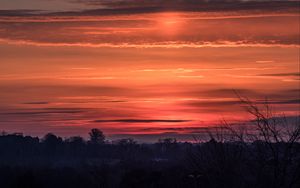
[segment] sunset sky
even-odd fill
[[[232,122],[244,122],[249,120],[234,91],[261,103],[267,98],[276,111],[285,113],[288,118],[299,116],[300,101],[299,64],[299,1],[277,0],[185,0],[81,0],[0,0],[0,131],[13,132],[21,132],[31,135],[42,136],[49,131],[64,137],[74,135],[87,136],[87,132],[92,128],[99,128],[111,139],[132,137],[140,141],[153,141],[163,137],[174,137],[180,140],[192,140],[193,136],[207,131],[207,129],[218,125],[222,119]]]

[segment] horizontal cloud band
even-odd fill
[[[113,120],[96,120],[93,122],[98,123],[114,123],[112,122],[119,123],[177,123],[188,122],[191,120],[171,120],[155,119],[117,119]]]

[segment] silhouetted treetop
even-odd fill
[[[45,135],[43,139],[43,143],[45,143],[47,145],[57,145],[62,143],[63,142],[62,138],[61,138],[57,136],[52,133],[49,133]]]
[[[97,129],[92,129],[89,133],[90,138],[90,142],[93,144],[104,144],[105,142],[105,136],[101,130]]]

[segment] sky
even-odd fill
[[[12,132],[21,132],[28,135],[42,136],[49,132],[65,137],[77,135],[85,137],[91,128],[99,128],[111,139],[132,137],[142,142],[154,141],[166,137],[174,137],[180,140],[192,140],[195,135],[203,134],[219,125],[222,120],[234,123],[243,123],[251,120],[237,97],[237,93],[261,104],[267,99],[275,112],[284,113],[289,120],[299,116],[300,101],[299,64],[299,1],[252,0],[248,1],[231,0],[151,0],[113,0],[0,0],[0,131]]]

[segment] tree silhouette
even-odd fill
[[[62,138],[59,137],[51,133],[49,133],[45,135],[43,139],[43,143],[45,147],[46,148],[44,148],[46,152],[50,155],[54,155],[58,154],[59,147],[60,149],[61,147],[63,142]]]
[[[117,144],[120,146],[133,146],[137,145],[137,143],[134,139],[130,138],[124,138],[126,139],[122,139],[118,140]]]
[[[71,137],[67,139],[66,138],[66,142],[76,145],[83,145],[85,142],[83,138],[79,136],[75,136]]]
[[[243,106],[252,117],[249,122],[240,124],[233,123],[229,123],[225,120],[222,121],[222,125],[210,130],[208,133],[211,140],[203,144],[194,152],[190,153],[189,159],[196,170],[206,175],[208,179],[216,178],[215,187],[225,184],[230,185],[229,187],[240,187],[253,184],[249,187],[271,187],[276,188],[295,187],[299,186],[300,178],[299,174],[300,170],[299,150],[300,134],[299,116],[295,122],[288,121],[284,114],[278,113],[272,110],[272,107],[267,100],[263,103],[251,100],[246,97],[242,97],[237,94]],[[246,178],[236,179],[234,175],[243,173],[248,174],[251,179]],[[202,141],[199,138],[199,143]]]
[[[95,144],[104,144],[105,142],[105,136],[101,130],[97,129],[92,129],[89,133],[90,139],[90,143]]]
[[[50,147],[55,147],[57,145],[61,144],[63,140],[61,139],[63,138],[58,137],[55,135],[51,133],[49,133],[45,135],[43,141],[44,144]]]

